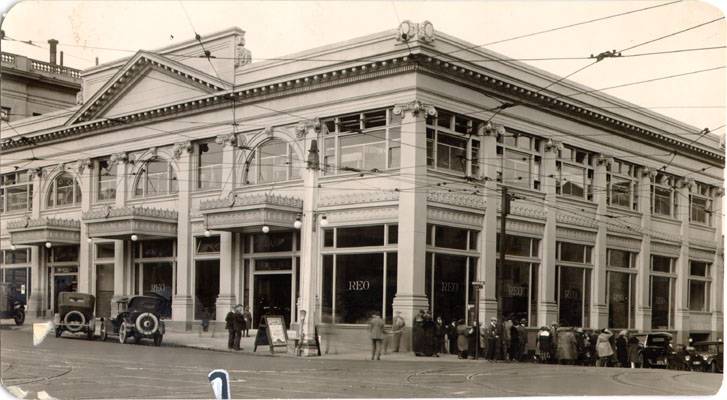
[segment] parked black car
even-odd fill
[[[670,361],[674,362],[675,351],[672,346],[672,334],[665,332],[653,332],[633,335],[639,339],[639,363],[643,368],[660,367],[669,368]]]
[[[0,283],[0,319],[13,319],[16,325],[20,326],[24,323],[25,317],[25,302],[22,298],[22,296],[14,285],[10,283]]]
[[[56,337],[60,337],[64,331],[70,332],[75,334],[82,333],[90,340],[94,340],[95,320],[94,314],[95,306],[95,298],[92,294],[72,292],[60,292],[58,298],[58,308],[59,312],[55,323],[56,327],[55,333]]]
[[[693,343],[693,363],[699,360],[700,370],[717,373],[723,373],[723,343],[719,341],[704,341],[702,342]]]
[[[155,296],[134,296],[129,298],[121,298],[117,300],[117,315],[108,319],[102,319],[101,332],[101,340],[105,340],[110,335],[118,335],[119,343],[126,343],[129,338],[133,337],[136,344],[139,344],[143,338],[152,339],[155,346],[161,345],[165,329],[164,322],[160,318],[165,306],[163,299]]]

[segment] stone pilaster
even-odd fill
[[[45,312],[43,282],[48,279],[45,270],[45,260],[44,253],[41,247],[37,246],[31,246],[31,294],[28,300],[28,315],[39,317],[44,316]],[[35,169],[31,171],[33,188],[32,205],[32,209],[31,214],[33,219],[39,218],[40,214],[41,200],[41,180],[42,174],[40,169]]]
[[[81,222],[80,227],[79,260],[78,291],[88,293],[95,293],[95,272],[93,266],[92,249],[92,245],[89,240],[87,225]],[[95,190],[93,190],[92,167],[93,165],[90,159],[80,160],[77,164],[77,175],[79,178],[79,185],[82,193],[81,204],[81,213],[90,211],[92,200],[95,194]]]
[[[220,258],[219,294],[216,303],[216,313],[218,321],[223,321],[226,315],[237,302],[235,294],[235,281],[234,279],[235,261],[234,253],[236,249],[234,245],[234,235],[229,232],[220,232],[220,243],[221,247]],[[223,146],[221,174],[221,197],[227,197],[232,195],[235,179],[235,164],[234,166],[236,138],[234,133],[216,136],[216,142]]]
[[[635,293],[636,297],[635,302],[635,326],[632,328],[642,331],[647,331],[651,329],[652,312],[649,295],[649,286],[651,271],[651,237],[650,233],[651,221],[651,181],[656,175],[655,171],[644,168],[640,171],[638,185],[638,210],[641,214],[642,241],[636,267],[638,271],[635,277],[636,288]]]
[[[495,294],[496,290],[497,230],[492,228],[498,226],[498,204],[500,200],[497,182],[497,156],[496,148],[497,144],[497,135],[505,134],[504,127],[483,123],[477,127],[478,133],[481,137],[480,156],[479,162],[484,188],[481,194],[485,197],[486,206],[481,233],[480,259],[477,276],[479,280],[485,281],[485,287],[480,292],[479,319],[481,323],[487,321],[492,317],[497,317],[497,300]]]
[[[714,191],[712,210],[715,210],[712,215],[712,223],[715,228],[714,242],[717,244],[717,247],[711,269],[712,279],[712,284],[710,304],[712,314],[711,323],[711,340],[724,339],[723,303],[724,299],[724,247],[722,221],[722,209],[724,190],[721,188]]]
[[[541,248],[541,256],[542,262],[539,269],[538,290],[537,321],[529,321],[529,326],[544,326],[558,320],[558,306],[556,302],[555,282],[556,278],[556,237],[557,211],[556,207],[557,199],[555,190],[557,175],[556,162],[561,144],[550,139],[546,144],[542,164],[542,180],[545,193],[545,204],[544,208],[546,219]]]
[[[609,158],[605,156],[597,156],[594,165],[594,176],[592,185],[594,189],[593,198],[597,206],[596,211],[597,228],[596,239],[592,254],[594,267],[592,273],[590,323],[592,328],[605,328],[608,324],[608,306],[606,289],[607,275],[607,222],[604,216],[608,214],[607,207],[607,167],[610,162]]]
[[[688,298],[689,278],[689,266],[690,262],[689,253],[690,228],[689,215],[690,208],[689,201],[689,191],[690,187],[689,182],[682,179],[677,182],[677,194],[676,198],[678,199],[677,217],[681,222],[680,232],[681,240],[680,254],[676,264],[676,271],[675,316],[674,327],[677,331],[677,343],[687,343],[689,332],[689,322],[690,316]]]
[[[429,301],[425,294],[425,271],[427,215],[427,199],[424,191],[406,191],[399,194],[398,247],[397,291],[393,301],[393,312],[400,312],[408,327],[413,326],[413,318],[419,309],[428,309]],[[413,175],[413,186],[417,187],[426,183],[427,175],[425,115],[436,115],[436,108],[416,100],[409,103],[396,105],[392,112],[402,116],[401,135],[401,170]],[[405,344],[410,342],[405,339]]]
[[[190,328],[193,317],[193,290],[191,286],[193,270],[193,260],[191,256],[191,250],[193,246],[193,238],[190,229],[191,194],[193,190],[195,165],[193,154],[186,141],[177,146],[179,150],[174,152],[177,159],[178,195],[177,248],[176,285],[176,293],[173,297],[172,304],[172,320],[177,321],[184,321],[188,324],[184,328]]]
[[[120,297],[130,294],[130,288],[133,287],[133,283],[126,280],[125,277],[128,273],[127,270],[133,253],[127,253],[127,247],[124,240],[114,240],[114,293],[112,301],[114,301]],[[126,204],[130,185],[128,177],[131,171],[126,153],[116,153],[111,156],[110,161],[116,165],[116,193],[114,205],[117,208],[123,208]]]

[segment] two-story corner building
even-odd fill
[[[502,60],[502,56],[432,29],[431,23],[405,23],[393,30],[253,64],[239,28],[204,37],[208,58],[195,40],[90,68],[82,73],[84,104],[41,125],[25,124],[1,144],[3,278],[25,285],[33,314],[52,315],[59,291],[77,290],[98,296],[98,315],[107,315],[113,296],[154,293],[172,300],[167,317],[185,327],[209,315],[220,322],[233,304],[249,305],[256,323],[265,312],[284,315],[287,323],[304,318],[339,339],[367,345],[364,324],[372,311],[381,311],[387,323],[398,310],[411,328],[415,312],[428,308],[447,322],[472,317],[468,311],[478,300],[481,316],[525,318],[531,328],[555,322],[573,327],[678,331],[680,341],[722,336],[723,257],[721,212],[724,153],[716,136],[566,80],[522,63]],[[501,187],[515,195],[506,220],[507,249],[504,266],[497,261]],[[477,300],[471,282],[486,282]]]
[[[68,67],[63,65],[63,52],[60,53],[60,65],[57,56],[57,40],[50,39],[49,61],[43,61],[16,54],[5,52],[0,53],[0,72],[2,76],[0,80],[0,122],[12,122],[63,110],[68,114],[68,109],[77,105],[77,94],[81,89],[81,83],[80,70]],[[44,118],[37,118],[34,122]]]

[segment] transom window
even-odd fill
[[[81,192],[80,187],[76,179],[69,172],[64,172],[54,178],[51,184],[46,203],[48,208],[80,205],[81,201]]]
[[[622,268],[627,269],[636,267],[636,263],[637,253],[622,250],[614,249],[607,249],[608,263],[609,268]]]
[[[206,189],[219,188],[222,183],[222,168],[223,146],[213,141],[212,141],[197,144],[198,159],[197,189]]]
[[[446,111],[437,109],[437,117],[427,116],[426,120],[427,150],[427,165],[433,169],[464,174],[468,176],[475,176],[479,174],[479,167],[480,143],[478,138],[473,134],[480,121]]]
[[[400,164],[401,134],[401,116],[393,114],[392,109],[381,109],[364,112],[349,114],[328,118],[323,120],[326,130],[325,136],[322,142],[323,166],[324,175],[334,175],[339,173],[365,171],[375,171],[390,168],[398,168]]]
[[[607,201],[609,205],[635,210],[638,208],[638,169],[636,165],[624,161],[614,160],[608,168],[607,181]]]
[[[556,186],[556,193],[560,195],[591,200],[593,199],[592,181],[593,179],[593,170],[591,162],[593,155],[586,151],[569,146],[565,146],[559,152],[559,158],[556,162],[557,175]]]
[[[287,181],[300,178],[300,169],[303,165],[301,160],[299,160],[292,146],[285,142],[279,139],[272,139],[257,147],[253,152],[251,157],[248,161],[246,177],[246,184],[262,184]]]
[[[574,243],[564,242],[557,242],[556,251],[556,257],[558,261],[590,264],[592,259],[592,246]]]
[[[690,221],[706,225],[711,225],[711,217],[712,201],[710,195],[710,186],[700,183],[696,183],[692,189],[690,195]]]
[[[541,153],[542,143],[541,139],[522,133],[508,129],[506,135],[499,135],[497,139],[498,144],[497,149],[497,154],[500,159],[497,180],[507,185],[539,190],[541,189],[541,171],[542,157]]]
[[[145,163],[137,173],[138,177],[135,184],[134,193],[134,197],[149,197],[163,195],[173,194],[178,192],[178,183],[176,174],[171,163],[165,160],[156,158]]]
[[[0,176],[0,212],[21,211],[30,211],[32,208],[33,187],[32,180],[28,171],[19,171]]]
[[[95,170],[97,186],[97,201],[110,201],[115,199],[117,182],[117,168],[116,163],[112,163],[109,158],[105,158],[96,161],[97,168]]]
[[[677,193],[675,189],[675,177],[662,173],[657,173],[652,182],[651,198],[652,214],[670,217],[676,217],[676,212],[678,204]]]

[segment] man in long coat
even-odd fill
[[[559,363],[568,365],[572,365],[575,361],[577,357],[577,342],[572,328],[559,328],[559,335],[557,341],[557,351]]]

